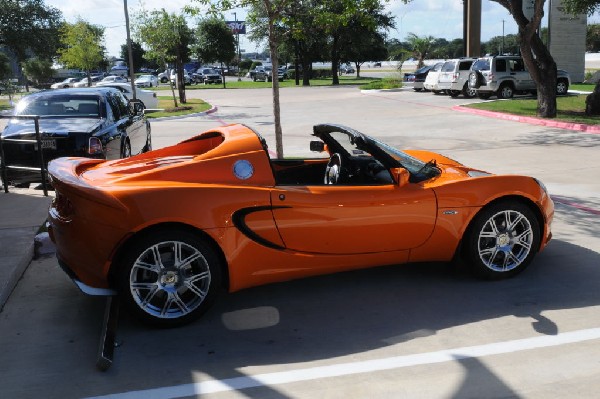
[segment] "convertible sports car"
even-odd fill
[[[278,281],[371,266],[430,261],[450,261],[458,257],[464,258],[478,276],[494,279],[512,276],[522,271],[550,239],[554,205],[542,183],[533,177],[496,175],[472,169],[442,155],[425,151],[400,151],[352,129],[331,124],[315,125],[311,151],[327,151],[327,157],[304,159],[270,159],[265,139],[248,127],[237,124],[213,129],[175,145],[125,159],[108,161],[84,158],[59,158],[48,166],[57,195],[49,210],[49,233],[56,244],[58,261],[84,292],[99,295],[119,294],[133,315],[150,324],[169,326],[180,325],[199,317],[211,304],[222,287],[230,291]]]

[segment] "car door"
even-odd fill
[[[535,90],[535,83],[531,77],[530,73],[526,69],[523,60],[519,58],[509,60],[511,75],[514,75],[516,79],[516,90]]]
[[[424,243],[432,233],[436,219],[436,199],[433,191],[418,184],[408,184],[401,187],[395,184],[371,186],[326,185],[304,186],[276,186],[272,191],[271,197],[275,222],[286,247],[292,250],[310,253],[333,254],[355,254],[405,250],[416,247]]]
[[[108,93],[115,118],[117,128],[129,141],[132,156],[142,152],[142,148],[145,146],[146,140],[145,123],[142,116],[131,114],[128,102],[124,95],[118,92]]]

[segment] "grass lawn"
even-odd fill
[[[587,95],[573,95],[557,97],[557,115],[556,120],[567,122],[593,125],[597,125],[600,121],[598,117],[585,116],[585,100]],[[537,99],[521,99],[515,98],[515,99],[504,101],[494,101],[482,103],[471,104],[467,107],[517,115],[535,117],[537,109]]]
[[[164,109],[164,111],[155,112],[149,113],[146,115],[149,119],[170,116],[178,116],[202,112],[206,111],[211,108],[211,105],[200,99],[188,99],[186,104],[180,104],[178,100],[178,107],[175,108],[172,96],[158,96],[159,103],[157,108]]]
[[[4,99],[0,99],[0,111],[10,109],[9,101]]]

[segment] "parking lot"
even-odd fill
[[[599,166],[600,135],[497,119],[452,110],[457,105],[475,101],[404,90],[364,93],[353,87],[303,87],[280,90],[285,155],[307,155],[313,124],[329,122],[347,125],[399,147],[434,150],[473,167],[499,173],[523,173],[542,179],[557,203],[552,242],[525,272],[513,279],[495,282],[480,281],[445,264],[415,264],[358,271],[270,285],[221,296],[214,307],[200,321],[174,330],[153,330],[140,325],[121,313],[114,364],[106,373],[94,368],[105,301],[82,295],[59,268],[53,256],[32,261],[0,315],[0,398],[72,398],[95,397],[136,398],[383,398],[596,397],[600,387],[600,289],[600,180],[594,175]],[[188,90],[188,98],[200,96],[218,109],[209,115],[155,121],[151,124],[154,148],[170,145],[219,124],[242,122],[260,132],[275,149],[271,94],[269,89],[231,90]]]

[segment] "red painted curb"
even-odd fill
[[[545,126],[593,134],[600,134],[600,126],[596,125],[591,125],[576,123],[563,122],[554,120],[540,118],[520,116],[516,115],[476,109],[458,105],[451,108],[454,109],[452,110],[500,119]]]

